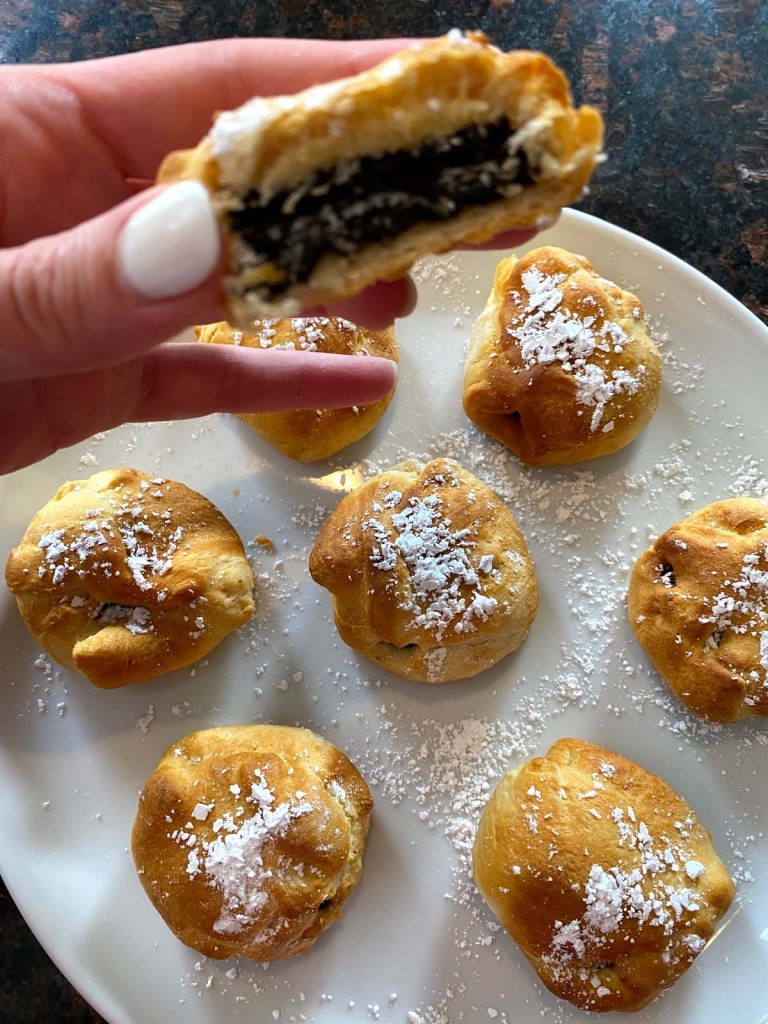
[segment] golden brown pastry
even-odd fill
[[[666,530],[635,563],[628,592],[628,618],[638,641],[664,680],[694,713],[723,724],[755,715],[768,716],[768,502],[758,498],[734,498],[709,505]]]
[[[373,801],[365,782],[347,757],[327,741],[305,729],[266,725],[215,728],[191,734],[167,750],[142,791],[132,835],[132,852],[138,874],[147,895],[170,929],[183,943],[212,958],[246,957],[258,961],[271,961],[307,952],[325,929],[341,916],[344,903],[358,882]]]
[[[340,354],[380,356],[398,362],[398,352],[393,329],[375,332],[358,326],[340,317],[311,317],[257,320],[252,323],[249,332],[237,331],[224,322],[195,328],[198,340],[205,343],[241,345],[252,348],[290,349]],[[365,406],[323,410],[288,410],[283,412],[244,414],[239,417],[268,442],[288,457],[304,462],[311,462],[327,458],[365,436],[383,416],[394,394],[394,386],[390,393],[378,401]]]
[[[545,756],[533,759],[502,777],[481,817],[473,851],[474,878],[480,891],[546,985],[556,995],[587,1011],[630,1011],[640,1009],[681,976],[712,937],[717,924],[732,902],[735,887],[706,832],[687,803],[658,777],[618,755],[577,739],[560,739]]]
[[[369,481],[344,498],[326,522],[311,552],[309,566],[313,579],[332,593],[335,623],[345,644],[405,679],[439,683],[472,677],[522,645],[538,610],[537,582],[526,544],[512,514],[491,489],[451,459],[436,459],[425,466],[409,461]]]
[[[650,421],[658,403],[661,380],[661,357],[645,330],[643,309],[637,297],[597,275],[588,259],[557,248],[542,246],[519,259],[512,256],[499,263],[490,297],[473,331],[464,375],[464,410],[479,428],[506,444],[523,462],[533,465],[565,465],[612,453],[632,442]]]
[[[375,281],[398,278],[423,254],[446,251],[459,241],[483,241],[504,229],[530,226],[580,196],[600,155],[603,121],[591,107],[573,108],[566,78],[543,54],[520,51],[505,54],[490,45],[482,34],[453,32],[440,39],[415,44],[358,76],[317,86],[296,95],[254,99],[237,110],[220,114],[209,134],[194,150],[171,153],[160,169],[159,181],[198,179],[209,189],[218,212],[227,246],[227,320],[245,330],[255,316],[293,315],[303,307],[351,296]]]
[[[208,653],[228,634],[248,620],[254,612],[252,572],[237,532],[210,501],[182,484],[125,468],[100,472],[87,479],[65,483],[32,520],[19,546],[12,550],[6,568],[6,581],[30,633],[59,663],[82,674],[100,688],[113,688],[145,680],[187,665]]]

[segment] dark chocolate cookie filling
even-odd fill
[[[264,204],[256,190],[244,196],[242,208],[229,213],[230,225],[251,252],[253,265],[269,261],[285,272],[282,282],[261,286],[265,297],[281,296],[292,284],[306,281],[321,258],[328,252],[352,257],[370,243],[389,241],[417,224],[444,221],[467,207],[487,205],[504,197],[512,186],[532,185],[537,171],[529,166],[524,150],[510,151],[511,129],[505,117],[492,124],[472,126],[459,133],[424,144],[419,148],[346,162],[317,175],[297,188],[279,193]]]

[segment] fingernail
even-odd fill
[[[198,182],[187,181],[171,186],[138,210],[125,225],[118,243],[118,259],[124,278],[135,292],[146,299],[161,299],[181,295],[201,285],[212,274],[220,259],[220,237],[217,221],[207,190]]]
[[[397,382],[398,378],[399,371],[399,367],[398,363],[393,360],[387,360],[391,363],[393,372],[392,387],[394,388]]]
[[[541,232],[553,227],[559,221],[561,214],[560,210],[554,214],[541,217],[536,220],[535,225],[537,230]]]

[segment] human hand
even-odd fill
[[[117,423],[200,416],[216,411],[263,412],[287,408],[325,408],[366,404],[391,391],[396,370],[389,360],[165,342],[189,325],[221,320],[221,246],[217,225],[203,187],[193,183],[150,189],[159,163],[168,151],[193,145],[209,128],[213,111],[236,107],[253,95],[293,92],[319,82],[362,71],[404,45],[404,40],[341,43],[269,39],[194,44],[71,65],[0,68],[0,319],[3,329],[0,339],[0,472],[10,472]],[[378,330],[411,311],[416,297],[411,281],[381,282],[355,298],[312,313],[336,314]],[[534,234],[530,232],[500,236],[500,246],[521,244]]]

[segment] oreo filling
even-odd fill
[[[319,173],[296,188],[281,192],[264,203],[257,189],[243,196],[241,208],[228,212],[230,228],[239,235],[248,251],[247,265],[255,266],[269,261],[285,273],[282,281],[260,284],[257,289],[267,298],[279,297],[293,284],[307,281],[320,259],[329,252],[351,258],[369,244],[389,241],[416,225],[438,222],[452,218],[466,208],[491,204],[535,182],[537,169],[530,166],[524,150],[511,147],[512,132],[506,117],[491,124],[475,125],[453,135],[439,138],[413,149],[347,161]]]

